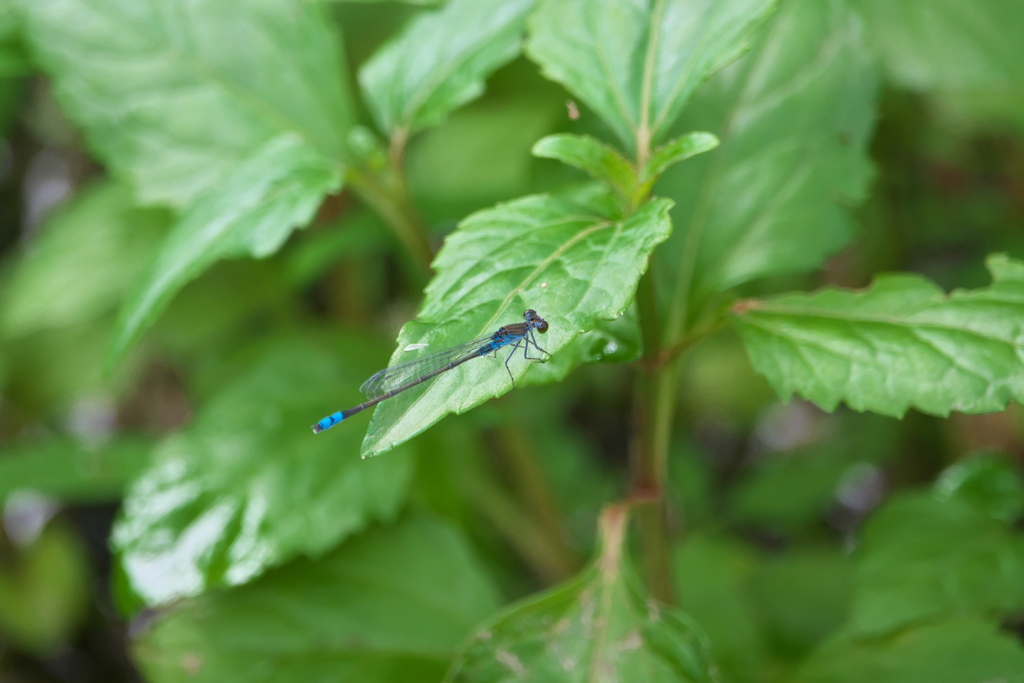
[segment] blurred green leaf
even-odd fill
[[[754,465],[730,492],[730,511],[737,521],[759,527],[794,533],[820,523],[825,514],[835,502],[836,488],[843,476],[856,462],[838,456],[831,443],[822,448],[792,453],[772,453],[765,456]]]
[[[183,285],[219,259],[240,256],[266,257],[277,250],[295,227],[304,225],[314,214],[325,194],[338,191],[342,181],[340,170],[294,135],[287,134],[270,142],[253,157],[240,165],[226,182],[207,193],[181,219],[168,236],[133,297],[122,310],[114,335],[107,363],[113,365],[164,309],[169,301]]]
[[[689,682],[715,680],[704,637],[694,623],[677,609],[658,604],[642,592],[622,555],[626,517],[623,509],[611,510],[602,515],[602,556],[573,580],[513,606],[488,623],[462,648],[445,681],[464,683],[480,683],[504,681],[558,681],[562,682],[607,681]]]
[[[120,499],[128,483],[148,465],[153,444],[150,439],[120,436],[108,442],[90,447],[69,438],[55,438],[17,443],[0,448],[0,504],[15,491],[29,490],[68,502],[93,502],[114,501]]]
[[[994,624],[971,618],[960,618],[908,630],[894,637],[882,639],[856,640],[845,637],[836,639],[822,647],[803,664],[797,674],[787,679],[787,683],[923,683],[971,683],[1002,681],[1009,683],[1020,683],[1024,669],[1024,650],[1013,636],[999,633]]]
[[[147,343],[136,348],[149,354],[168,355],[202,372],[191,372],[193,384],[198,390],[210,368],[220,367],[224,358],[235,354],[253,341],[253,325],[269,318],[294,301],[292,293],[285,284],[282,261],[272,259],[221,261],[184,286],[170,302],[166,311],[156,321],[146,336]]]
[[[55,93],[67,116],[83,128],[91,148],[116,171],[130,178],[143,201],[184,206],[234,172],[235,166],[286,132],[297,136],[309,146],[338,162],[344,159],[344,134],[355,119],[344,88],[344,67],[338,33],[330,28],[323,7],[303,0],[262,0],[258,2],[195,1],[170,11],[164,0],[23,0],[28,39],[42,67],[53,81]]]
[[[750,596],[749,584],[757,569],[758,559],[755,554],[736,541],[694,534],[676,548],[673,560],[676,590],[680,602],[706,633],[710,644],[710,654],[726,680],[738,683],[759,681],[766,654],[765,634]]]
[[[250,683],[280,681],[358,681],[362,683],[433,683],[439,680],[455,646],[474,625],[497,609],[499,596],[465,542],[451,527],[425,517],[414,517],[389,528],[372,528],[318,560],[301,559],[274,571],[249,586],[184,603],[162,619],[137,643],[136,654],[148,679],[154,683],[246,681]]]
[[[27,74],[31,69],[31,61],[24,46],[22,36],[22,20],[16,4],[19,0],[0,0],[0,78]]]
[[[419,5],[437,5],[442,4],[445,0],[318,0],[322,2],[361,3],[401,2],[406,4]]]
[[[536,140],[552,130],[560,112],[541,99],[520,98],[512,102],[494,103],[484,100],[454,112],[444,126],[427,130],[410,144],[407,163],[409,189],[429,221],[451,224],[470,213],[497,202],[529,192],[537,183],[533,172],[535,161],[528,153]]]
[[[681,360],[680,397],[686,409],[721,423],[748,430],[755,428],[767,407],[778,400],[768,383],[755,372],[737,334],[727,326],[717,333],[708,336],[685,354]]]
[[[34,411],[42,418],[65,421],[80,402],[111,401],[127,392],[140,375],[140,354],[130,354],[110,375],[103,372],[103,360],[109,344],[112,314],[85,322],[40,330],[14,338],[0,340],[0,353],[7,364],[4,394],[22,409]]]
[[[908,625],[951,615],[995,615],[1024,609],[1024,542],[1002,523],[965,503],[954,500],[941,501],[931,494],[907,494],[887,503],[869,519],[864,531],[850,625],[853,630],[867,634],[884,634]]]
[[[112,537],[132,589],[149,604],[162,603],[220,585],[240,585],[299,554],[317,555],[376,520],[393,518],[404,500],[412,464],[407,454],[365,463],[358,458],[358,431],[336,428],[332,439],[314,438],[307,427],[342,399],[354,392],[366,363],[361,345],[349,340],[338,352],[329,352],[311,341],[287,340],[253,347],[228,366],[238,369],[236,378],[224,378],[220,390],[201,405],[191,427],[166,439],[157,449],[153,466],[131,487]],[[342,358],[353,369],[341,372]]]
[[[999,135],[1012,134],[1014,128],[1018,137],[1024,130],[1024,87],[1008,88],[994,87],[986,90],[961,90],[955,89],[928,93],[929,108],[934,110],[938,124],[943,131],[955,131],[958,135],[970,131],[974,134],[983,136],[995,132]]]
[[[90,320],[113,309],[124,300],[131,286],[155,253],[161,239],[166,235],[170,217],[166,212],[136,208],[129,187],[109,181],[100,181],[77,195],[68,206],[61,209],[39,229],[39,235],[15,264],[10,280],[4,288],[0,314],[0,327],[6,336],[17,336],[48,328],[54,328]]]
[[[936,496],[941,500],[956,500],[972,506],[996,519],[1008,524],[1016,522],[1024,512],[1024,481],[1015,465],[1008,457],[996,454],[988,454],[969,457],[944,470],[935,483]]]
[[[378,216],[368,211],[362,211],[345,217],[338,223],[303,233],[302,238],[286,256],[286,267],[289,283],[294,287],[308,287],[340,263],[351,261],[364,261],[378,257],[393,248],[396,240],[393,234],[385,228]]]
[[[848,555],[837,548],[806,546],[796,546],[785,552],[765,558],[751,582],[750,589],[763,628],[775,654],[784,654],[791,659],[803,657],[812,648],[841,627],[848,614],[853,582],[854,566]]]
[[[751,33],[773,8],[776,0],[738,0],[731,2],[668,0],[623,3],[616,0],[543,0],[530,20],[529,56],[541,66],[545,76],[561,83],[597,113],[631,153],[645,152],[671,127],[692,93],[709,75],[740,56]]]
[[[890,77],[899,85],[915,89],[946,89],[977,90],[995,87],[1024,88],[1024,52],[1020,48],[1020,40],[1024,32],[1024,7],[1016,0],[990,0],[980,3],[964,3],[959,0],[903,0],[899,2],[884,0],[854,0],[853,4],[863,15],[874,38],[875,46]]]
[[[28,546],[16,549],[3,548],[4,560],[0,565],[0,633],[6,642],[39,654],[52,654],[64,645],[81,625],[89,607],[90,571],[88,556],[76,534],[60,522],[50,522]]]
[[[696,529],[717,524],[720,516],[715,498],[714,472],[709,457],[687,438],[682,438],[677,434],[673,439],[670,449],[668,476],[670,487],[671,498],[686,520],[688,525]]]
[[[1024,371],[1018,322],[1024,314],[1024,263],[994,255],[987,262],[994,281],[989,289],[957,291],[947,297],[935,284],[917,275],[880,276],[869,289],[858,292],[829,289],[810,295],[794,294],[740,304],[731,320],[743,339],[755,369],[767,379],[782,398],[796,393],[831,412],[842,400],[853,409],[900,416],[910,407],[943,416],[954,410],[974,414],[1002,410],[1010,400],[1024,401]]]
[[[25,93],[28,89],[28,80],[21,78],[0,76],[0,137],[7,137],[11,136],[11,130],[21,113],[21,108],[25,99]]]
[[[409,132],[441,123],[450,111],[479,96],[483,91],[483,81],[493,71],[519,54],[525,16],[532,6],[532,0],[505,0],[496,4],[482,3],[477,0],[449,0],[442,9],[422,14],[407,25],[403,31],[378,51],[360,70],[359,80],[365,92],[367,103],[381,129],[390,135],[398,131]]]
[[[651,201],[625,220],[608,220],[581,208],[543,194],[520,199],[470,216],[447,239],[433,266],[437,275],[428,287],[418,319],[402,328],[393,362],[408,360],[402,349],[413,343],[428,343],[430,349],[443,349],[495,331],[502,324],[520,321],[523,311],[532,307],[551,324],[543,345],[553,355],[579,335],[594,328],[598,320],[620,317],[631,301],[652,249],[667,236],[670,226],[666,217],[670,204],[664,200]],[[363,446],[364,456],[382,453],[412,437],[452,412],[461,413],[513,388],[503,363],[484,359],[461,366],[434,379],[425,390],[410,390],[378,406]],[[514,376],[522,377],[531,364],[520,361],[508,364]]]
[[[757,278],[818,269],[826,257],[846,245],[853,232],[843,204],[861,200],[872,173],[865,149],[874,124],[875,78],[861,23],[842,0],[810,2],[786,1],[761,31],[750,54],[712,79],[699,91],[681,119],[679,130],[708,130],[722,140],[719,149],[669,169],[654,191],[677,202],[672,217],[677,229],[657,256],[669,307],[668,339],[675,339],[700,316],[712,295]]]

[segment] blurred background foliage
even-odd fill
[[[188,284],[112,376],[102,370],[118,310],[174,221],[174,209],[142,204],[89,153],[25,49],[14,11],[0,5],[0,348],[0,681],[15,683],[139,680],[138,664],[155,680],[175,680],[162,667],[198,668],[186,653],[197,644],[240,652],[279,647],[290,626],[270,623],[257,607],[299,590],[345,605],[346,577],[376,574],[382,591],[464,596],[458,616],[432,613],[429,601],[348,616],[373,622],[366,639],[400,631],[421,650],[392,657],[389,672],[346,659],[358,680],[438,680],[447,666],[444,653],[499,606],[571,576],[593,552],[598,510],[626,493],[632,370],[622,362],[592,363],[555,385],[519,389],[468,414],[449,418],[392,454],[359,462],[360,423],[331,440],[312,440],[306,425],[325,411],[356,401],[359,382],[387,362],[399,325],[416,315],[422,280],[378,215],[344,192],[325,201],[311,225],[266,259],[220,262]],[[1024,662],[1024,558],[1019,531],[1023,506],[1024,414],[1016,404],[1000,414],[939,419],[912,412],[900,420],[840,410],[830,416],[799,400],[783,404],[753,372],[736,336],[725,330],[706,339],[687,356],[680,377],[670,469],[676,586],[681,606],[706,630],[724,681],[983,681],[991,663]],[[869,197],[853,210],[858,239],[819,273],[759,281],[744,294],[866,284],[879,270],[919,271],[947,288],[985,285],[984,256],[996,251],[1024,255],[1024,6],[1010,0],[857,1],[883,75],[871,148],[875,174]],[[224,478],[242,467],[309,468],[310,485],[338,486],[333,499],[272,531],[321,564],[311,583],[304,559],[294,560],[251,587],[216,593],[194,610],[175,613],[155,630],[115,568],[108,539],[121,499],[155,457],[186,444],[199,459],[256,451],[273,454],[225,466]],[[608,136],[587,114],[571,125],[565,92],[521,56],[489,77],[486,94],[411,140],[406,163],[408,188],[436,247],[462,217],[498,202],[578,181],[575,171],[529,154],[539,137],[568,129]],[[327,3],[354,70],[422,8],[408,3]],[[276,442],[237,436],[269,410],[295,433]],[[964,675],[939,677],[933,654],[952,641],[975,649],[976,660],[945,663]],[[270,680],[228,659],[220,680]],[[627,331],[615,349],[600,352],[615,362],[636,348]],[[365,496],[369,512],[346,519],[351,496]],[[298,663],[289,680],[320,680],[318,670]],[[335,550],[338,527],[367,531]],[[884,676],[883,656],[902,662],[901,676]],[[435,547],[450,547],[457,558],[425,562]],[[302,614],[292,628],[316,632],[317,620]],[[909,624],[921,626],[905,639],[889,637]]]

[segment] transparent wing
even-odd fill
[[[385,369],[375,374],[366,381],[360,389],[368,398],[373,399],[403,386],[416,379],[446,366],[452,362],[472,353],[491,342],[493,333],[438,352],[420,357]]]

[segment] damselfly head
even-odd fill
[[[535,310],[529,309],[524,312],[524,319],[529,323],[531,323],[536,330],[541,333],[545,333],[548,328],[548,323],[537,314]]]

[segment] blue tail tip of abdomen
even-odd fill
[[[313,433],[317,434],[329,428],[342,421],[343,417],[343,413],[339,411],[331,415],[324,418],[312,426]]]

